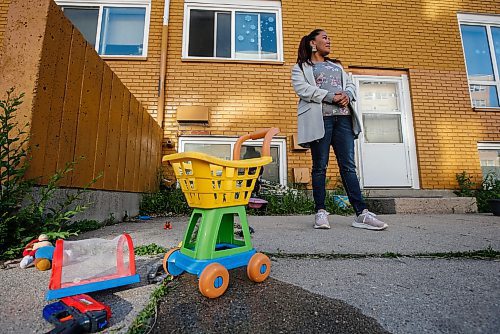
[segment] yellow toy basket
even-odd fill
[[[175,175],[186,198],[188,205],[194,208],[209,209],[249,204],[248,203],[253,189],[262,167],[273,161],[270,155],[270,143],[273,136],[280,131],[276,128],[270,128],[242,136],[237,140],[233,152],[234,160],[225,160],[201,153],[195,152],[185,152],[164,156],[163,161],[168,162],[172,165]],[[249,139],[254,140],[264,138],[262,149],[262,156],[258,158],[239,160],[242,143]]]

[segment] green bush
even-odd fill
[[[75,162],[66,164],[65,168],[56,172],[49,180],[48,185],[34,188],[35,180],[30,180],[25,178],[26,171],[29,166],[30,158],[30,152],[27,146],[29,138],[25,130],[28,124],[20,128],[15,120],[15,114],[18,108],[22,103],[23,93],[18,96],[13,96],[13,88],[7,91],[7,100],[0,100],[0,160],[1,166],[0,170],[1,184],[0,209],[0,252],[2,258],[10,258],[20,255],[20,251],[28,241],[43,233],[48,235],[50,239],[64,238],[77,233],[65,229],[72,217],[86,209],[86,205],[75,205],[74,202],[81,200],[81,196],[86,190],[81,189],[72,194],[67,195],[62,202],[56,203],[55,207],[49,206],[49,203],[54,196],[60,180],[73,170]],[[96,181],[92,180],[89,185]]]
[[[462,173],[456,174],[456,178],[459,188],[458,190],[454,191],[455,194],[460,197],[474,197],[474,189],[477,185],[472,181],[470,176],[464,171]]]
[[[183,215],[190,214],[191,210],[186,201],[181,189],[177,188],[164,188],[155,193],[147,194],[143,195],[140,205],[140,210],[142,214],[167,215]]]
[[[488,202],[491,199],[500,199],[500,180],[496,174],[490,172],[485,178],[482,183],[480,188],[477,190],[475,195],[477,202],[479,212],[491,212],[491,208]]]
[[[280,192],[263,192],[259,194],[259,197],[267,201],[267,205],[262,209],[248,209],[248,213],[252,215],[282,215],[305,214],[310,214],[314,212],[314,202],[305,191],[288,188]]]
[[[15,117],[15,113],[22,102],[23,94],[16,96],[13,95],[13,88],[7,91],[7,100],[0,100],[0,165],[1,190],[0,197],[0,252],[4,251],[10,247],[17,246],[19,242],[24,236],[23,230],[28,230],[33,227],[30,221],[26,222],[19,218],[19,213],[22,201],[31,190],[33,186],[33,181],[24,179],[25,172],[29,165],[27,144],[29,139],[25,130],[28,124],[20,128],[18,123],[14,121]]]
[[[314,202],[307,190],[300,190],[287,187],[273,182],[263,181],[258,197],[267,201],[268,203],[263,209],[255,209],[247,208],[248,215],[281,215],[310,214],[314,213]],[[141,214],[156,215],[186,215],[191,213],[191,209],[188,205],[180,188],[165,188],[155,193],[145,194],[142,198],[140,206]],[[348,215],[354,212],[351,207],[345,209],[338,206],[333,200],[333,196],[338,194],[342,195],[346,193],[340,185],[332,191],[327,191],[326,203],[326,210],[333,214]]]
[[[456,174],[456,178],[459,188],[459,189],[453,192],[460,197],[475,197],[476,199],[479,212],[492,212],[488,202],[491,199],[495,199],[500,198],[500,178],[494,173],[488,173],[481,183],[481,185],[471,181],[470,177],[464,170],[462,173]]]
[[[263,209],[248,209],[248,213],[254,215],[283,215],[306,214],[313,214],[315,205],[313,199],[307,190],[301,190],[290,188],[274,183],[267,181],[263,181],[259,197],[269,202]],[[338,206],[333,199],[333,195],[345,195],[345,191],[342,187],[338,185],[334,190],[327,191],[325,202],[326,210],[332,214],[344,215],[348,215],[354,212],[351,207],[345,209]]]

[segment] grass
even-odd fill
[[[416,254],[415,257],[431,257],[449,259],[456,258],[479,259],[486,259],[495,260],[500,259],[500,251],[495,250],[490,246],[486,248],[487,249],[462,252],[455,252],[439,253],[426,254],[424,253],[420,254]]]
[[[390,252],[379,254],[343,254],[333,253],[311,254],[306,253],[300,254],[294,254],[284,253],[280,250],[276,253],[265,252],[270,257],[293,259],[352,259],[375,258],[429,258],[452,259],[467,259],[490,260],[496,260],[500,259],[500,251],[494,250],[490,246],[484,249],[462,252],[447,252],[425,253],[421,253],[406,255]]]

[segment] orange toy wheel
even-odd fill
[[[177,276],[175,275],[171,275],[173,274],[168,271],[168,260],[171,254],[180,249],[179,247],[175,247],[171,249],[165,254],[163,261],[163,265],[164,271],[168,274],[172,276]]]
[[[269,276],[271,267],[270,259],[265,255],[261,253],[255,253],[251,258],[247,266],[247,274],[250,280],[256,282],[261,282],[265,280]]]
[[[201,294],[209,298],[216,298],[222,295],[226,290],[228,286],[229,282],[229,275],[228,271],[225,267],[220,264],[216,263],[212,263],[207,266],[202,272],[199,278],[199,289]]]

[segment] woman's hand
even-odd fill
[[[338,92],[337,94],[336,92],[333,98],[333,102],[341,106],[341,107],[345,107],[349,104],[350,100],[348,96],[345,92]]]

